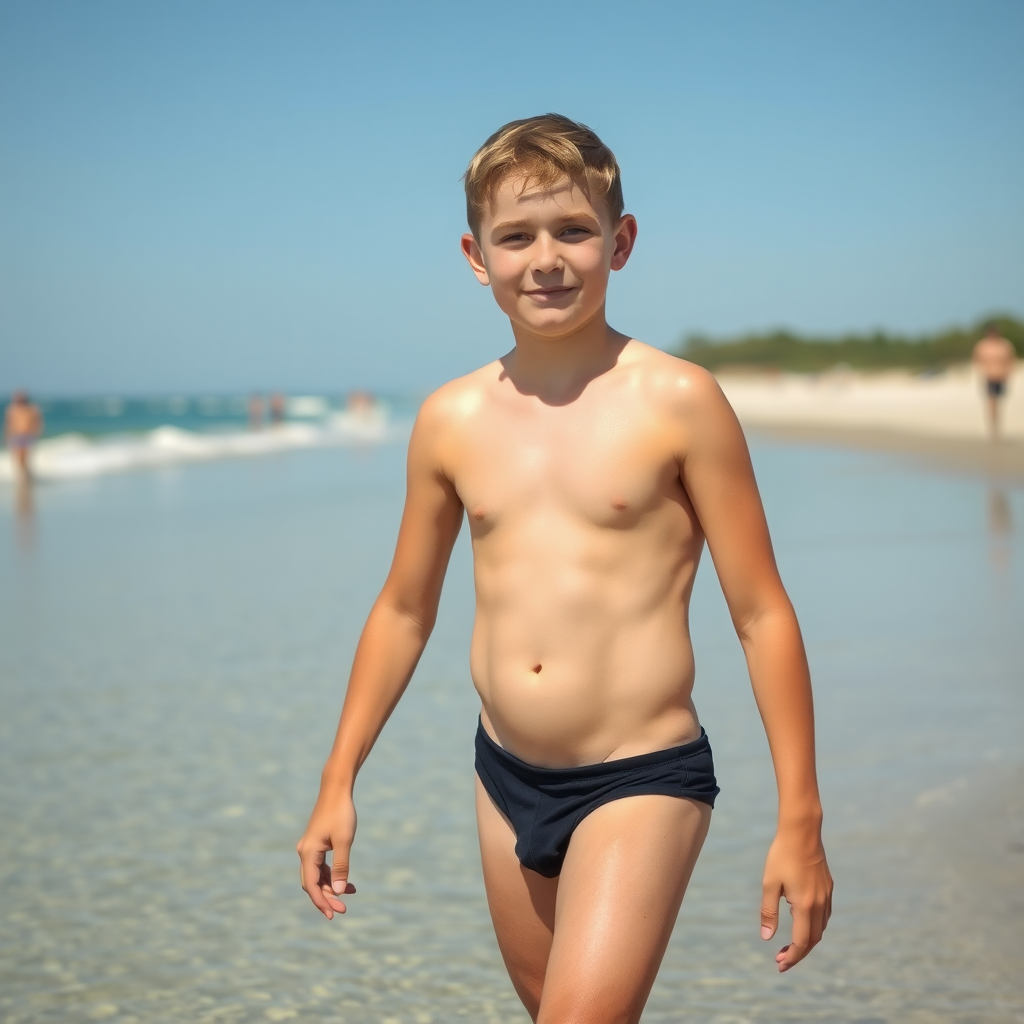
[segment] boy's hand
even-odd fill
[[[761,914],[761,938],[769,941],[777,931],[780,900],[785,895],[793,919],[791,943],[783,947],[776,956],[779,972],[785,972],[806,956],[820,940],[831,913],[833,883],[817,826],[784,828],[780,827],[767,855],[763,880],[763,894]]]
[[[356,889],[348,880],[350,850],[356,827],[356,812],[351,796],[328,799],[321,793],[304,834],[297,845],[300,862],[300,882],[315,906],[330,920],[337,913],[346,913],[346,906],[339,896],[355,893]],[[326,864],[326,852],[333,850],[332,867]]]

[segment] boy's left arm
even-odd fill
[[[809,671],[797,619],[778,572],[744,436],[733,411],[712,376],[697,370],[691,379],[684,417],[684,448],[680,454],[681,478],[702,526],[747,661],[755,698],[767,735],[776,774],[779,799],[777,833],[766,858],[761,912],[762,938],[770,939],[777,930],[780,898],[785,895],[793,917],[792,940],[775,957],[781,972],[790,969],[819,942],[830,915],[833,884],[821,840],[822,810],[816,780],[813,709]]]

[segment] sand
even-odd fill
[[[823,375],[718,373],[718,380],[745,428],[795,440],[817,441],[905,453],[947,468],[1015,481],[1024,481],[1024,361],[1019,362],[1003,405],[1003,437],[996,445],[987,438],[983,386],[970,367],[956,367],[931,377],[899,371],[866,374],[839,370]]]

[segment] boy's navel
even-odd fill
[[[537,665],[533,667],[532,671],[536,674],[540,673],[542,669],[542,665],[541,664],[537,664]]]

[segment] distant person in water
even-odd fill
[[[349,392],[346,401],[346,408],[349,413],[361,418],[365,418],[373,412],[375,405],[375,399],[372,393],[360,390]]]
[[[31,477],[29,459],[30,449],[43,431],[43,418],[39,407],[31,402],[27,393],[19,390],[14,393],[6,411],[4,426],[4,438],[17,471],[23,480],[27,480]]]
[[[285,416],[285,398],[281,393],[276,392],[271,395],[269,402],[270,418],[270,422],[275,425],[283,423]]]
[[[249,399],[248,408],[248,417],[250,430],[258,430],[262,428],[265,414],[264,401],[261,395],[257,394],[253,394]]]
[[[999,333],[998,325],[991,323],[986,327],[985,335],[975,344],[972,354],[972,361],[984,380],[987,398],[987,409],[990,439],[997,440],[1000,433],[1000,405],[1005,396],[1007,384],[1013,372],[1016,359],[1016,351],[1013,345]]]

